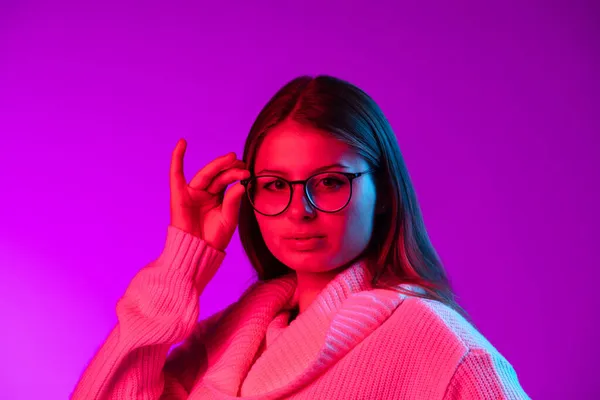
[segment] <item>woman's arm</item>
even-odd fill
[[[498,353],[492,354],[483,350],[476,349],[468,351],[452,377],[444,396],[444,400],[480,400],[491,399],[529,400],[530,398],[523,390],[514,369],[504,357]]]
[[[180,377],[163,371],[169,350],[172,346],[189,338],[193,332],[200,332],[206,328],[197,322],[199,311],[199,296],[222,262],[225,253],[208,246],[202,239],[169,225],[167,231],[166,245],[159,258],[140,270],[132,280],[123,296],[117,303],[116,310],[118,321],[83,373],[71,396],[75,400],[97,400],[142,398],[147,399],[159,399],[166,390],[173,393],[186,393]]]

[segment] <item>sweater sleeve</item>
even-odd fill
[[[520,384],[515,370],[505,358],[499,353],[492,353],[479,349],[468,350],[468,352],[459,365],[450,381],[443,399],[448,400],[479,400],[490,399],[530,400],[529,396],[525,393]]]
[[[137,273],[116,305],[117,323],[84,371],[71,395],[72,400],[145,399],[159,399],[167,389],[172,394],[184,395],[185,390],[180,378],[172,373],[163,371],[170,347],[187,339],[194,333],[202,331],[205,324],[197,322],[199,314],[199,296],[216,272],[226,254],[209,246],[202,239],[169,225],[167,229],[166,244],[160,256]]]

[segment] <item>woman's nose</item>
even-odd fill
[[[315,215],[316,211],[314,207],[308,198],[302,187],[300,185],[294,188],[291,201],[288,209],[288,213],[293,217],[298,218],[304,218]]]

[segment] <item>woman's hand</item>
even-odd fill
[[[237,181],[248,178],[250,174],[242,160],[238,160],[233,152],[214,159],[199,171],[188,184],[185,178],[183,170],[183,160],[187,144],[184,139],[180,139],[173,151],[170,170],[170,205],[171,225],[203,239],[211,246],[223,252],[231,240],[238,223],[240,201],[246,189],[238,181],[225,193],[227,186]]]

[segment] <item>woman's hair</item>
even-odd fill
[[[441,261],[429,239],[415,192],[393,130],[379,107],[372,98],[359,88],[341,79],[325,75],[315,77],[301,76],[289,82],[274,95],[259,114],[250,131],[245,144],[243,159],[253,175],[256,152],[269,130],[287,119],[325,131],[348,145],[367,161],[370,167],[376,170],[374,174],[377,193],[378,209],[384,201],[383,212],[375,216],[372,237],[363,255],[373,275],[372,287],[389,288],[412,295],[441,302],[454,309],[473,324],[468,314],[457,302]],[[271,280],[293,271],[274,257],[265,244],[249,200],[244,195],[240,206],[239,233],[242,245],[260,281]],[[422,295],[403,288],[399,284],[417,285],[424,289]]]

